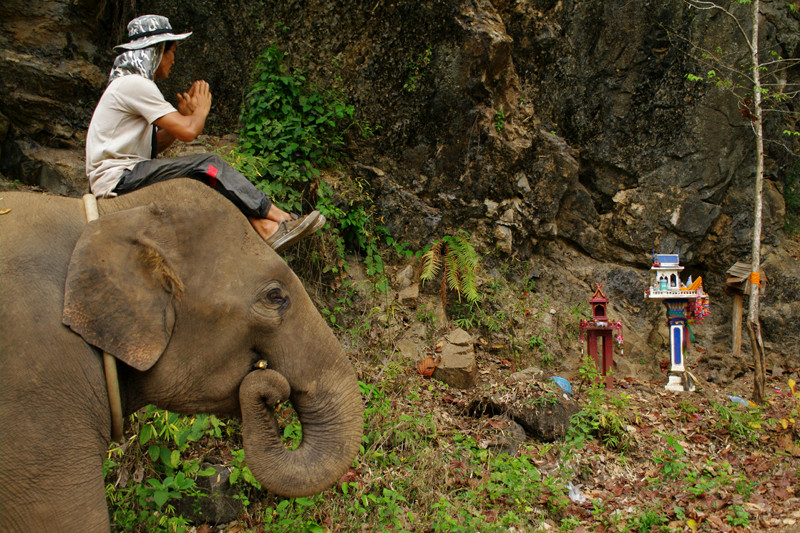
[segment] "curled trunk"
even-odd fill
[[[313,381],[302,391],[292,390],[284,376],[273,370],[256,370],[245,376],[239,391],[243,422],[243,438],[248,466],[265,489],[284,497],[299,497],[317,494],[334,484],[347,470],[359,450],[363,427],[363,409],[357,381],[351,367],[343,357],[342,364],[333,369],[327,368],[319,381]],[[291,400],[302,425],[302,441],[296,450],[290,450],[282,443],[280,429],[274,415],[274,405],[286,399]]]

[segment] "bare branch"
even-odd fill
[[[760,67],[766,67],[770,66],[774,64],[781,64],[785,63],[788,65],[778,70],[785,70],[794,66],[800,63],[800,58],[793,58],[783,59],[784,58],[760,63]]]
[[[777,145],[785,150],[789,154],[793,156],[800,156],[800,152],[794,150],[783,142],[776,140],[765,138],[764,141],[771,145]]]
[[[717,10],[721,11],[729,17],[735,24],[739,31],[742,35],[752,54],[754,49],[754,45],[749,38],[747,33],[736,16],[728,10],[712,1],[700,0],[684,0],[689,6],[699,10]]]

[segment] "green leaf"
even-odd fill
[[[149,424],[145,424],[141,429],[139,436],[139,443],[142,445],[147,444],[153,436],[153,427]]]
[[[168,447],[162,446],[160,449],[160,458],[163,464],[172,468],[174,468],[177,466],[180,455],[178,451],[171,451]]]
[[[161,447],[157,445],[150,445],[148,448],[148,454],[150,458],[151,461],[155,462],[158,458],[160,454]]]
[[[153,499],[159,509],[168,501],[169,497],[169,491],[161,490],[156,490],[153,494]]]
[[[184,427],[179,430],[175,436],[175,442],[178,447],[183,448],[186,444],[191,432],[191,428],[187,427]]]

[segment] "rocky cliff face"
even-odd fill
[[[353,162],[349,172],[367,179],[392,235],[416,248],[459,228],[469,230],[498,260],[527,259],[541,289],[573,303],[585,301],[595,282],[602,282],[630,330],[640,331],[639,349],[645,353],[650,330],[663,310],[642,300],[651,251],[680,252],[688,273],[702,276],[716,306],[701,343],[728,345],[730,299],[721,293],[725,270],[735,262],[749,259],[753,163],[752,131],[729,94],[685,80],[686,72],[697,72],[697,65],[668,36],[671,30],[706,45],[737,42],[718,15],[689,11],[681,0],[635,0],[628,2],[583,2],[567,0],[284,1],[270,3],[142,0],[114,2],[52,0],[33,3],[7,0],[0,7],[0,135],[0,170],[7,178],[40,184],[60,194],[78,194],[86,188],[82,167],[82,139],[112,60],[111,46],[124,40],[124,23],[133,16],[150,12],[166,14],[177,29],[196,32],[178,50],[178,64],[162,89],[167,98],[199,77],[209,81],[215,94],[211,133],[235,132],[239,106],[252,63],[268,43],[276,43],[319,84],[338,84],[377,134],[367,140],[353,134],[347,146]],[[771,352],[796,357],[800,343],[800,268],[785,252],[781,182],[793,163],[784,152],[772,149],[765,188],[764,268],[770,283],[761,318]],[[765,36],[787,58],[800,54],[800,20],[780,2],[764,2]],[[772,135],[782,125],[768,123]]]

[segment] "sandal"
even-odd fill
[[[324,225],[324,218],[318,211],[314,211],[308,215],[290,220],[281,222],[275,233],[264,241],[277,252],[294,243],[306,235],[310,233],[317,224],[321,217]]]

